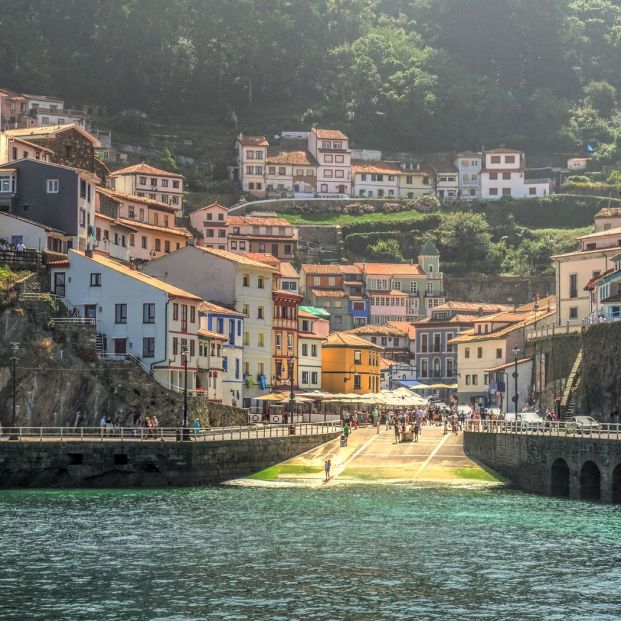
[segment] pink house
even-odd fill
[[[0,89],[0,130],[12,129],[36,126],[37,122],[36,119],[28,116],[28,98],[8,89]]]
[[[216,202],[205,206],[193,212],[189,216],[192,227],[202,234],[203,242],[206,247],[226,250],[227,242],[227,209],[223,206]]]
[[[378,324],[383,324],[389,321],[406,321],[407,313],[407,301],[409,297],[408,293],[396,290],[367,290],[367,293],[371,300],[371,312],[372,322]]]

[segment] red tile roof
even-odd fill
[[[159,169],[145,163],[146,162],[141,162],[141,163],[123,168],[115,171],[110,174],[111,177],[118,176],[143,174],[143,175],[171,177],[184,179],[184,176],[180,174]]]
[[[178,208],[157,200],[146,197],[115,191],[107,188],[97,187],[96,192],[103,194],[119,202],[126,201],[150,205],[158,209],[167,211],[170,213],[174,213],[178,212]]]
[[[522,151],[514,149],[501,147],[499,148],[490,149],[486,150],[486,153],[495,154],[520,154],[523,152]]]
[[[227,219],[227,226],[233,226],[254,225],[261,226],[292,226],[290,222],[280,218],[272,217],[246,216],[229,216]]]
[[[338,140],[348,140],[348,137],[344,133],[339,130],[321,129],[313,128],[312,132],[313,131],[319,139]]]
[[[398,175],[401,171],[397,164],[381,161],[351,160],[351,170],[352,174],[360,173],[381,174]]]
[[[292,264],[288,262],[280,262],[280,273],[281,277],[288,278],[299,278],[299,275]]]
[[[296,151],[282,151],[276,154],[267,156],[266,160],[267,164],[276,164],[306,166],[316,167],[318,164],[314,157],[307,151],[301,150]]]
[[[319,289],[311,288],[310,291],[317,297],[326,297],[343,298],[347,297],[346,292],[339,290],[335,290]]]
[[[273,267],[279,268],[281,263],[279,259],[268,253],[247,252],[242,255],[252,260],[267,264]]]
[[[245,135],[242,134],[239,139],[240,143],[245,146],[268,146],[269,144],[265,136],[259,135],[261,136]]]
[[[236,315],[234,316],[244,317],[243,313],[207,301],[203,301],[199,306],[199,311],[201,312],[219,314]]]
[[[360,268],[362,272],[368,275],[384,275],[407,276],[423,275],[424,273],[423,269],[417,264],[413,264],[405,263],[401,264],[397,263],[364,263],[358,262],[354,264]]]
[[[304,273],[308,274],[319,275],[339,275],[342,273],[341,268],[338,264],[302,264],[301,269]]]
[[[324,344],[324,347],[334,346],[337,347],[343,347],[343,346],[360,348],[373,349],[383,352],[383,348],[351,333],[343,332],[337,332],[330,335]]]

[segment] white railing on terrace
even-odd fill
[[[549,337],[557,335],[576,333],[582,332],[583,324],[571,325],[568,323],[564,325],[558,325],[554,323],[546,323],[544,324],[539,324],[536,326],[528,327],[525,332],[527,342],[528,341],[540,338]]]
[[[527,421],[521,422],[509,422],[498,420],[475,421],[466,419],[463,424],[463,430],[469,432],[528,435],[556,437],[575,437],[599,439],[608,439],[621,440],[621,424],[613,423],[597,423],[592,426],[582,427],[570,421],[544,421],[540,423]]]
[[[50,322],[54,325],[62,326],[73,325],[82,325],[95,326],[97,321],[93,318],[88,318],[75,316],[73,317],[66,317],[52,318]]]
[[[325,435],[337,433],[341,430],[340,421],[330,421],[311,423],[299,423],[292,425],[272,424],[222,427],[218,428],[201,428],[159,427],[155,428],[135,427],[12,427],[0,428],[0,442],[7,441],[35,442],[52,441],[70,442],[93,441],[139,442],[150,441],[175,441],[182,440],[208,442],[206,441],[217,441],[273,438],[294,435]]]

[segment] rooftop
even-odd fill
[[[113,190],[102,187],[97,187],[96,192],[103,194],[119,202],[126,201],[149,205],[175,214],[179,209],[166,203],[147,197],[143,197]]]
[[[413,276],[422,275],[425,273],[419,264],[402,263],[370,263],[358,262],[354,264],[364,273],[368,275],[384,275],[407,276]]]
[[[607,207],[600,210],[595,216],[595,218],[608,218],[621,217],[621,207]]]
[[[334,346],[335,347],[352,347],[369,349],[373,349],[379,351],[383,351],[383,348],[351,333],[343,332],[337,332],[330,335],[324,344],[324,347]]]
[[[292,226],[290,222],[281,218],[273,217],[245,216],[229,216],[227,219],[227,226],[241,226],[245,225],[260,226]]]
[[[486,150],[486,153],[493,154],[520,154],[523,152],[522,151],[514,149],[502,147],[491,149]]]
[[[203,211],[214,208],[219,208],[225,211],[228,211],[228,209],[222,205],[217,202],[212,203],[199,208],[193,211],[192,213],[195,213]]]
[[[381,174],[398,175],[401,171],[397,164],[381,161],[353,160],[351,162],[351,170],[352,174],[360,173],[371,174]]]
[[[307,312],[317,318],[328,319],[330,318],[330,313],[326,310],[322,308],[305,305],[301,305],[303,306],[299,306],[299,311]]]
[[[156,288],[167,293],[172,297],[179,297],[197,301],[201,301],[200,297],[176,287],[168,283],[147,275],[118,262],[112,260],[101,255],[96,254],[91,257],[87,257],[83,251],[75,250],[69,250],[69,264],[73,254],[79,255],[110,269],[148,285]]]
[[[341,266],[337,264],[302,264],[301,269],[305,274],[322,275],[341,275],[342,273]]]
[[[238,255],[225,250],[222,250],[214,248],[208,248],[204,246],[194,246],[199,250],[206,254],[220,257],[224,259],[240,265],[268,270],[272,272],[276,271],[275,268],[262,262],[256,261],[248,258],[242,255]]]
[[[453,311],[467,313],[469,312],[483,314],[489,314],[497,312],[512,310],[513,306],[502,304],[455,301],[448,301],[433,308],[432,312],[448,310],[449,311]]]
[[[101,148],[101,142],[86,130],[77,124],[73,123],[72,124],[54,125],[6,130],[4,133],[8,136],[16,136],[23,137],[27,136],[34,137],[44,136],[71,130],[75,130],[89,140],[95,148]]]
[[[280,262],[280,273],[281,277],[286,278],[295,278],[295,279],[299,278],[299,275],[292,264],[288,262]]]
[[[323,129],[313,128],[312,132],[316,134],[317,138],[321,139],[334,140],[348,140],[348,138],[341,130]]]
[[[351,334],[359,336],[391,336],[402,337],[407,335],[406,331],[388,323],[379,325],[369,324],[346,331],[347,334]]]
[[[314,157],[307,150],[295,150],[293,151],[280,151],[272,155],[269,153],[266,159],[267,164],[295,165],[316,167],[318,164]]]
[[[200,337],[204,337],[218,340],[227,341],[228,337],[224,335],[217,332],[202,328],[198,328],[198,334]]]
[[[609,235],[621,235],[621,227],[609,228],[611,229],[596,232],[576,237],[579,240],[585,240],[594,238],[598,238],[605,237]]]
[[[138,174],[153,176],[173,177],[182,179],[185,177],[180,174],[159,169],[143,162],[120,169],[115,171],[110,174],[110,177],[130,175],[140,175]]]
[[[311,288],[310,290],[315,297],[319,297],[344,298],[348,296],[344,291],[340,290],[335,290],[319,289]]]
[[[117,218],[116,221],[127,226],[134,227],[173,234],[182,236],[188,239],[192,238],[193,236],[185,227],[168,227],[156,225],[135,219]]]
[[[414,325],[410,322],[398,321],[388,321],[387,325],[397,328],[407,333],[408,337],[412,340],[415,340],[416,336],[416,329]]]
[[[235,315],[233,316],[244,317],[243,313],[237,311],[233,309],[227,308],[207,301],[203,301],[199,306],[199,312],[218,314]]]
[[[43,229],[47,232],[59,233],[63,235],[67,235],[64,231],[55,228],[29,219],[6,212],[0,211],[0,217],[9,217],[21,222],[33,225]],[[4,170],[12,170],[10,169],[1,169]]]
[[[240,134],[239,139],[240,143],[245,146],[268,146],[269,144],[265,136],[261,135],[256,136],[252,135],[248,135]]]

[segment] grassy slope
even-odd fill
[[[423,217],[422,213],[413,210],[394,213],[376,213],[361,215],[342,215],[331,212],[320,212],[308,214],[284,214],[285,218],[294,224],[305,224],[350,225],[368,223],[381,223],[392,222],[396,224],[415,222]]]

